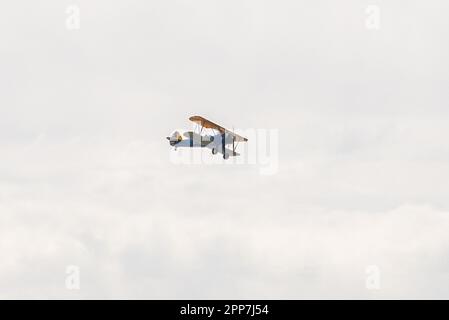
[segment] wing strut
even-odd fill
[[[226,137],[226,133],[225,131],[222,135],[222,145],[223,155],[223,159],[226,159],[226,143],[225,139]]]

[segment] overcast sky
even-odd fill
[[[0,5],[0,298],[222,298],[449,298],[449,129],[448,125],[449,45],[449,3],[445,0],[410,1],[388,0],[367,1],[163,0],[30,1],[16,0]],[[176,128],[191,128],[188,117],[198,114],[231,128],[274,130],[279,134],[273,158],[278,165],[271,175],[262,174],[262,164],[238,165],[175,164],[166,137]],[[71,265],[79,268],[80,289],[66,287]]]

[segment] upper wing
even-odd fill
[[[249,140],[248,139],[241,136],[232,132],[232,131],[228,130],[221,126],[215,123],[200,116],[193,116],[188,119],[196,123],[205,128],[215,129],[219,131],[222,134],[226,133],[233,136],[234,137],[236,142],[240,142],[241,141],[245,142]]]
[[[238,142],[244,142],[248,141],[248,139],[232,132],[230,132],[228,131],[227,133],[232,136],[233,136],[235,140],[233,141]]]
[[[206,119],[200,116],[193,116],[188,119],[190,120],[205,128],[215,129],[221,132],[221,133],[225,133],[227,130],[224,128],[218,125],[213,122]]]

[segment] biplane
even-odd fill
[[[170,144],[172,146],[176,149],[180,147],[191,147],[210,148],[213,155],[220,153],[223,155],[223,159],[227,159],[231,156],[239,156],[240,154],[236,152],[237,147],[240,142],[246,142],[249,140],[241,136],[215,123],[200,116],[193,116],[188,119],[196,124],[196,129],[193,131],[187,131],[182,134],[176,130],[171,136],[166,137]],[[207,129],[211,129],[213,134],[209,135],[208,134],[202,135],[203,131]],[[232,149],[225,147],[228,145],[232,145]]]

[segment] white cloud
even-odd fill
[[[165,170],[154,152],[158,148],[143,142],[123,142],[87,144],[81,142],[56,144],[45,139],[25,150],[34,157],[23,157],[20,169],[13,174],[14,178],[2,182],[0,242],[4,258],[0,264],[0,279],[3,297],[124,298],[306,298],[310,297],[347,298],[436,298],[448,296],[443,284],[448,282],[449,212],[431,206],[411,204],[381,211],[374,211],[369,199],[352,205],[346,203],[351,195],[357,200],[356,174],[347,180],[347,189],[341,187],[342,177],[336,174],[328,181],[328,171],[281,173],[273,178],[253,174],[227,172],[226,178],[234,181],[242,174],[247,177],[228,190],[230,184],[219,182],[225,177],[221,167],[196,168],[172,166]],[[81,269],[81,291],[70,291],[65,288],[66,265],[79,265]],[[365,288],[365,267],[376,264],[381,270],[381,290],[373,292]],[[331,194],[317,194],[326,187],[326,181],[337,184],[338,196],[344,199],[343,203],[332,203]],[[298,178],[296,187],[281,188],[292,175]],[[337,165],[341,175],[347,174],[358,166]],[[385,194],[374,186],[371,190],[375,202]],[[11,159],[11,163],[3,163],[2,174],[18,159]],[[376,184],[375,176],[365,174],[365,179]],[[326,207],[319,203],[318,199],[326,199]],[[8,155],[21,154],[17,148]],[[332,209],[332,204],[343,209]]]

